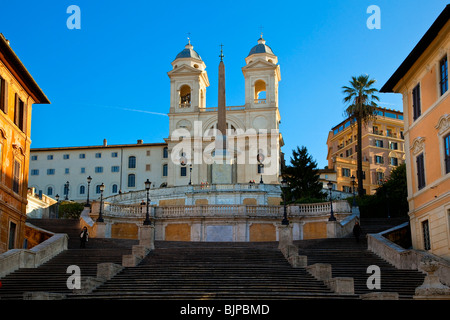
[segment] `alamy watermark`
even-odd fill
[[[367,28],[372,30],[375,29],[381,29],[381,10],[379,6],[375,5],[371,5],[366,9],[367,14],[371,14],[368,18],[366,22],[366,24]]]

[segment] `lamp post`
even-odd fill
[[[149,196],[149,192],[151,184],[151,183],[148,178],[145,182],[145,187],[147,196],[146,211],[146,219],[145,219],[143,224],[146,225],[151,225],[151,221],[149,215],[149,200],[150,202]]]
[[[329,217],[328,221],[336,221],[336,218],[334,216],[332,204],[332,191],[333,185],[331,181],[330,180],[327,184],[330,194],[330,204],[331,210],[330,219]]]
[[[100,222],[104,222],[102,213],[103,209],[103,192],[105,188],[104,184],[102,183],[100,186],[100,205],[99,216],[97,220],[95,221]]]
[[[353,175],[351,176],[352,182],[351,180],[352,186],[353,200],[352,207],[356,207],[355,198],[355,184],[356,184],[355,180],[355,176]]]
[[[286,199],[286,195],[285,193],[288,187],[288,183],[284,177],[283,180],[281,182],[281,187],[283,191],[284,212],[284,216],[282,221],[281,224],[284,225],[289,225],[289,221],[287,218],[287,214]]]
[[[55,198],[57,202],[56,205],[56,218],[59,218],[59,199],[60,197],[57,193],[55,197]]]
[[[67,181],[64,186],[65,200],[68,200],[69,188],[69,181]]]
[[[92,178],[91,176],[88,176],[87,180],[88,184],[87,193],[87,202],[85,206],[86,207],[90,207],[89,198],[90,182],[91,184]]]
[[[191,185],[192,183],[191,179],[192,171],[192,164],[191,162],[189,169],[190,173],[189,177],[189,181],[188,185]]]

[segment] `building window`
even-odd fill
[[[14,161],[13,181],[13,190],[15,193],[19,193],[20,189],[20,176],[21,166],[19,162],[18,161]]]
[[[101,153],[96,153],[95,156],[95,158],[101,158]]]
[[[79,154],[79,158],[81,159],[85,159],[86,155],[84,153],[80,153],[82,154]]]
[[[347,168],[342,168],[342,176],[345,177],[350,177],[351,175],[351,170]]]
[[[64,154],[63,157],[64,160],[66,160],[70,159],[70,155],[68,154]]]
[[[447,56],[445,56],[440,62],[440,90],[442,96],[448,89],[448,71]]]
[[[135,187],[135,182],[136,184],[135,178],[135,174],[129,174],[128,177],[128,187]]]
[[[384,173],[382,172],[376,172],[376,181],[378,185],[379,183],[379,185],[383,183],[384,179]]]
[[[394,166],[398,166],[398,158],[394,157],[391,157],[390,160],[390,164]]]
[[[112,152],[111,155],[112,158],[117,158],[118,157],[118,153],[116,152]]]
[[[31,158],[32,161],[34,161],[38,160],[38,156],[36,155],[32,155]]]
[[[99,166],[97,167],[95,167],[95,173],[103,173],[103,167]]]
[[[47,169],[47,175],[54,175],[55,173],[55,169]]]
[[[47,155],[47,160],[53,160],[53,155]]]
[[[426,183],[425,181],[424,162],[424,157],[423,152],[416,157],[416,165],[418,180],[418,188],[419,190],[423,188],[424,187]]]
[[[100,185],[96,185],[96,193],[99,194],[101,193],[100,187],[102,186]]]
[[[48,187],[47,190],[47,195],[51,196],[52,194],[53,196],[53,187]]]
[[[150,150],[146,150],[146,155],[149,156],[151,155],[151,151]]]
[[[14,122],[19,129],[23,132],[24,132],[25,126],[25,106],[23,101],[19,98],[17,94],[15,96],[15,105],[14,118]]]
[[[85,172],[85,167],[81,167],[80,172],[82,174],[86,173]]]
[[[65,168],[65,174],[69,174],[70,173],[70,169],[69,168]]]
[[[450,173],[450,133],[444,137],[444,143],[445,161],[445,174]]]
[[[183,176],[187,176],[187,170],[185,169],[188,169],[184,166],[183,166],[181,167],[180,168],[180,175]]]
[[[429,224],[428,220],[426,220],[422,222],[422,227],[424,246],[424,250],[430,250],[431,248],[430,236],[429,229]]]
[[[39,174],[39,169],[32,169],[31,171],[31,175],[34,176],[40,175]]]
[[[381,156],[375,155],[374,159],[376,164],[383,164],[384,162],[383,156]]]
[[[421,110],[420,91],[420,84],[419,84],[413,89],[412,94],[413,113],[413,119],[416,120],[421,114]]]
[[[2,110],[6,115],[7,111],[7,95],[6,88],[7,84],[5,80],[1,77],[0,78],[0,110]]]
[[[146,164],[146,171],[151,171],[151,164]]]
[[[398,143],[396,142],[390,142],[390,149],[393,150],[398,150]]]
[[[112,193],[117,193],[118,191],[118,185],[116,184],[115,183],[112,187]]]
[[[163,150],[163,158],[168,158],[168,147],[164,147]]]
[[[352,192],[352,188],[348,186],[343,186],[343,192],[350,193]]]
[[[80,195],[84,195],[85,193],[85,186],[83,185],[81,185],[79,189],[79,193]]]
[[[130,156],[128,160],[128,168],[136,168],[136,157],[134,156]]]
[[[383,140],[375,140],[375,146],[378,147],[383,148]]]
[[[163,176],[166,177],[168,176],[168,166],[169,165],[165,164],[163,166]]]
[[[118,166],[112,166],[111,168],[111,172],[119,172],[120,171],[120,167]]]
[[[8,249],[14,249],[15,247],[16,229],[16,224],[12,222],[10,222],[9,236]]]

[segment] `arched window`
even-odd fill
[[[117,184],[113,184],[112,189],[112,193],[117,193],[118,191],[118,185]]]
[[[53,194],[53,186],[52,188],[51,186],[47,188],[47,195],[52,196]]]
[[[136,157],[134,156],[130,156],[128,160],[128,168],[136,168]]]
[[[128,187],[135,187],[136,183],[135,178],[135,174],[129,174],[128,177]]]
[[[163,158],[168,158],[168,147],[164,147],[163,150]]]
[[[187,85],[183,85],[180,89],[180,108],[189,108],[191,103],[191,88]]]
[[[254,96],[254,102],[257,104],[265,104],[266,102],[266,83],[262,80],[257,80],[254,85],[255,89]]]
[[[79,193],[80,195],[84,195],[85,193],[85,186],[83,185],[82,184],[79,188]]]

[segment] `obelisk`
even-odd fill
[[[221,46],[221,50],[219,67],[218,100],[218,123],[217,128],[219,132],[217,132],[216,138],[218,142],[216,145],[216,153],[221,151],[225,151],[227,146],[226,139],[226,109],[225,86],[225,67],[223,61],[223,57],[224,57],[222,49],[223,44]]]
[[[219,68],[218,101],[218,120],[216,136],[214,162],[212,165],[212,184],[232,184],[232,164],[227,151],[227,140],[226,135],[227,131],[226,120],[226,110],[225,87],[225,68],[223,58],[224,57],[221,44],[221,50]]]

